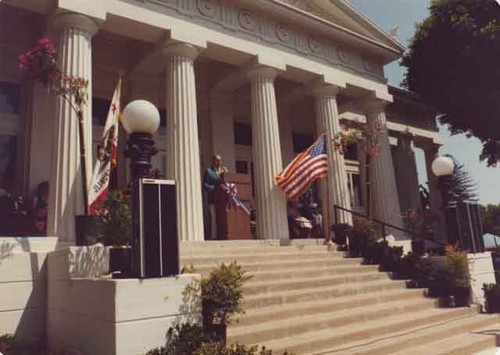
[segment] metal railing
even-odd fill
[[[368,221],[373,222],[380,225],[384,241],[386,240],[387,228],[394,229],[405,233],[411,237],[412,239],[417,238],[431,242],[437,244],[441,246],[446,246],[447,244],[429,237],[401,227],[373,218],[367,216],[367,215],[354,211],[347,209],[337,205],[334,205],[334,213],[335,221],[338,221],[338,211],[342,211],[347,212],[355,216],[363,218]]]

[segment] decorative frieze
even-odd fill
[[[304,56],[313,57],[329,64],[380,80],[384,80],[382,66],[374,61],[364,58],[359,54],[344,47],[339,47],[326,38],[319,38],[297,27],[282,23],[251,10],[237,6],[232,1],[218,0],[136,0],[143,3],[155,4],[162,7],[170,9],[180,15],[207,21],[213,24],[217,24],[223,28],[230,30],[232,34],[240,32],[253,36],[264,42],[279,46],[285,49],[292,50]],[[279,1],[316,15],[313,8],[309,7],[307,1],[299,0],[279,0]]]

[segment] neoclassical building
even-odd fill
[[[441,143],[432,113],[411,93],[387,85],[383,67],[401,57],[404,47],[344,0],[59,0],[4,0],[0,6],[0,188],[9,179],[15,178],[22,183],[26,195],[31,195],[39,181],[50,181],[48,234],[70,242],[74,237],[74,215],[81,213],[81,188],[76,117],[65,102],[54,98],[42,88],[23,82],[17,63],[18,56],[42,37],[50,37],[57,45],[61,69],[70,74],[90,79],[91,87],[85,127],[88,144],[93,143],[94,151],[88,158],[90,164],[100,137],[118,73],[123,75],[123,104],[136,99],[145,99],[154,103],[161,111],[162,123],[155,139],[161,153],[154,158],[154,166],[177,183],[179,236],[182,241],[200,241],[204,239],[201,182],[203,168],[209,166],[214,152],[220,153],[231,172],[250,176],[256,213],[258,238],[288,239],[286,199],[275,183],[275,177],[292,158],[325,132],[331,137],[339,134],[341,121],[359,128],[365,125],[382,128],[379,138],[380,154],[370,160],[371,202],[373,217],[402,227],[401,212],[420,207],[420,199],[414,149],[423,149],[428,169]],[[323,210],[332,219],[334,205],[366,212],[365,168],[366,160],[362,144],[352,144],[344,155],[331,148],[329,152],[329,181],[320,190]],[[117,186],[127,186],[128,168],[125,159],[120,156]],[[431,204],[436,209],[439,203],[429,168]],[[125,131],[120,131],[120,151],[124,151]],[[349,221],[351,216],[347,213],[339,215],[339,222]]]

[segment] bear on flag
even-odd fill
[[[117,161],[118,129],[120,110],[121,82],[121,77],[117,83],[108,113],[101,140],[97,148],[97,158],[94,169],[89,192],[89,211],[91,215],[99,215],[104,203],[107,199],[112,169],[116,167]]]

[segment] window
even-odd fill
[[[252,128],[250,124],[238,123],[234,123],[234,143],[240,145],[252,146]]]
[[[236,167],[236,173],[244,174],[248,174],[248,163],[245,161],[238,160],[237,159],[235,169]]]
[[[19,114],[20,98],[20,93],[21,89],[19,84],[7,82],[0,82],[0,113],[15,114]]]
[[[95,126],[96,125],[104,126],[106,121],[111,101],[97,98],[92,98],[92,122]]]
[[[349,172],[347,173],[348,181],[348,188],[350,193],[351,203],[353,208],[362,207],[361,196],[361,179],[359,173]]]
[[[309,134],[297,133],[292,133],[293,148],[295,153],[299,153],[305,150],[311,145],[314,143],[314,136]]]
[[[5,188],[7,182],[15,180],[16,176],[16,160],[17,148],[16,150],[17,142],[16,137],[11,135],[3,134],[0,133],[0,188]]]
[[[347,148],[344,154],[345,159],[350,160],[358,160],[358,153],[357,144],[353,143],[355,144],[348,144]]]

